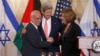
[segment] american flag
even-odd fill
[[[54,14],[55,17],[60,19],[61,15],[60,11],[61,12],[64,8],[71,8],[70,1],[71,0],[57,0],[57,2]],[[62,53],[59,55],[62,56]],[[61,46],[60,47],[61,49]]]
[[[67,8],[71,8],[70,1],[71,0],[58,0],[57,2],[55,11],[54,16],[58,18],[62,17],[61,16],[61,13],[59,13],[63,10],[61,9]]]

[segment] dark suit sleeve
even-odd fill
[[[79,26],[77,24],[76,27],[74,29],[74,34],[76,34],[72,37],[75,37],[74,44],[75,42],[75,47],[78,48],[78,38],[76,37],[81,36],[81,30]]]
[[[29,44],[36,48],[48,48],[50,45],[50,43],[45,41],[41,41],[41,37],[39,33],[37,32],[35,28],[31,27],[27,27],[26,29],[27,31],[25,36],[26,40],[30,43]]]
[[[59,45],[60,45],[60,37],[59,33],[61,33],[62,25],[61,19],[53,17],[52,18],[52,26],[50,36],[54,38],[54,41],[52,45],[56,46]]]
[[[79,26],[77,25],[74,30],[75,36],[78,37],[76,36],[81,36],[81,30]]]

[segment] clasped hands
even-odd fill
[[[45,39],[48,41],[46,42],[53,43],[54,41],[53,37],[49,37]]]
[[[47,37],[46,40],[47,42],[51,43],[55,42],[54,41],[53,37]],[[26,29],[24,28],[23,27],[21,34],[25,34],[26,33]]]

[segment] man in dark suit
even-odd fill
[[[53,38],[48,38],[48,39],[44,41],[42,38],[42,37],[39,32],[38,29],[39,24],[40,26],[41,18],[41,14],[38,10],[34,10],[31,14],[30,16],[31,20],[29,24],[27,25],[26,29],[27,31],[22,35],[23,39],[22,37],[23,42],[22,49],[22,56],[41,56],[41,52],[43,48],[47,48],[50,47],[51,43],[53,42]]]
[[[62,25],[61,20],[52,16],[52,6],[50,4],[44,3],[43,5],[42,3],[41,11],[43,16],[42,17],[41,25],[39,27],[40,32],[42,36],[43,37],[45,37],[43,39],[45,40],[50,37],[52,37],[54,40],[53,44],[47,49],[44,49],[44,52],[48,52],[46,53],[50,52],[54,55],[56,54],[53,54],[60,51],[59,44],[58,45],[59,37],[58,39],[59,35]],[[47,25],[47,28],[45,28],[45,24],[46,26]],[[46,31],[45,32],[45,30],[46,30]],[[47,24],[46,24],[46,23],[47,23]]]

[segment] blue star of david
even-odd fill
[[[8,34],[10,30],[5,28],[5,25],[3,23],[1,27],[0,26],[0,35],[1,35],[1,33],[5,32],[4,33],[4,38],[2,39],[3,36],[1,36],[0,37],[0,41],[3,46],[5,46],[5,45],[7,41],[11,41],[8,35]]]
[[[96,28],[92,29],[91,28],[91,33],[93,37],[95,33],[96,32],[97,32],[97,36],[100,36],[100,29],[99,28],[95,29]]]

